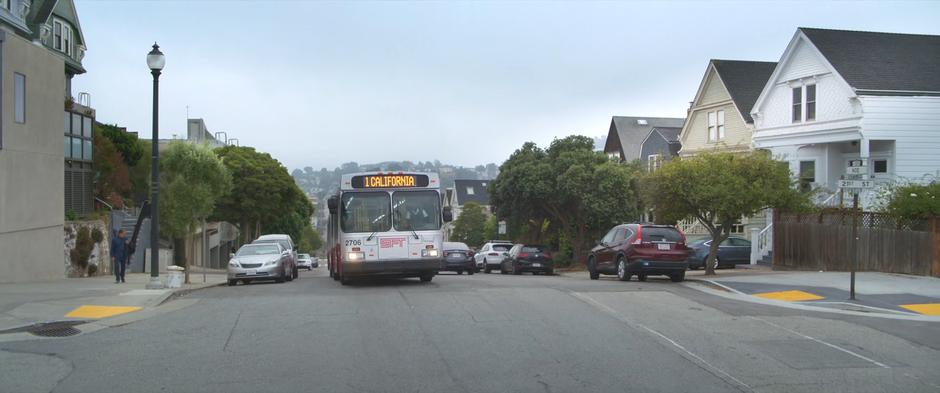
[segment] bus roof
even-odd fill
[[[362,172],[342,175],[340,189],[344,191],[355,190],[384,189],[440,189],[440,181],[438,173],[428,172]]]

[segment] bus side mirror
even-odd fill
[[[451,222],[453,219],[453,215],[452,208],[449,206],[445,206],[443,209],[443,221],[446,222]]]
[[[338,206],[338,198],[335,196],[331,196],[328,200],[327,202],[328,208],[330,214],[336,214]]]

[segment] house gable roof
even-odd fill
[[[454,192],[456,196],[456,201],[458,206],[463,206],[469,202],[475,202],[481,205],[489,205],[490,203],[487,185],[493,180],[464,180],[456,179],[454,182]],[[469,194],[468,189],[473,188],[473,195]]]
[[[654,129],[659,127],[668,128],[681,128],[685,122],[684,118],[633,117],[618,116],[613,116],[607,142],[605,146],[605,152],[614,152],[619,150],[622,159],[629,161],[638,159],[641,151],[642,145],[646,139]],[[613,136],[616,140],[612,141]]]
[[[866,90],[888,94],[919,92],[940,92],[940,36],[891,33],[799,28],[802,32],[850,86],[857,90]]]
[[[776,66],[777,62],[746,61],[734,60],[710,60],[713,66],[725,88],[746,123],[753,123],[753,119],[750,113]]]

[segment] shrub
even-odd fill
[[[897,217],[909,219],[924,219],[936,216],[940,216],[940,197],[940,182],[935,182],[928,184],[910,184],[897,187],[889,194],[885,209],[889,213]]]
[[[89,258],[94,245],[88,227],[80,227],[76,237],[75,247],[70,252],[71,263],[75,266],[83,270],[87,267]]]
[[[104,240],[104,236],[101,230],[97,228],[94,228],[91,232],[91,238],[94,242],[95,244],[100,243]]]
[[[77,219],[77,215],[75,211],[72,209],[67,209],[65,212],[65,220],[68,221],[74,221]]]
[[[94,276],[97,274],[97,270],[98,266],[96,265],[89,265],[87,269],[87,275],[90,276]]]

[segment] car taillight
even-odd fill
[[[547,259],[551,259],[552,258],[552,254],[549,252],[544,252],[543,255],[543,257]]]
[[[642,226],[638,226],[637,229],[636,237],[632,244],[637,245],[641,245],[642,243]]]
[[[518,254],[519,259],[520,258],[528,258],[530,254],[522,252]]]
[[[492,256],[498,256],[500,255],[496,253],[492,253],[492,252],[487,255]]]

